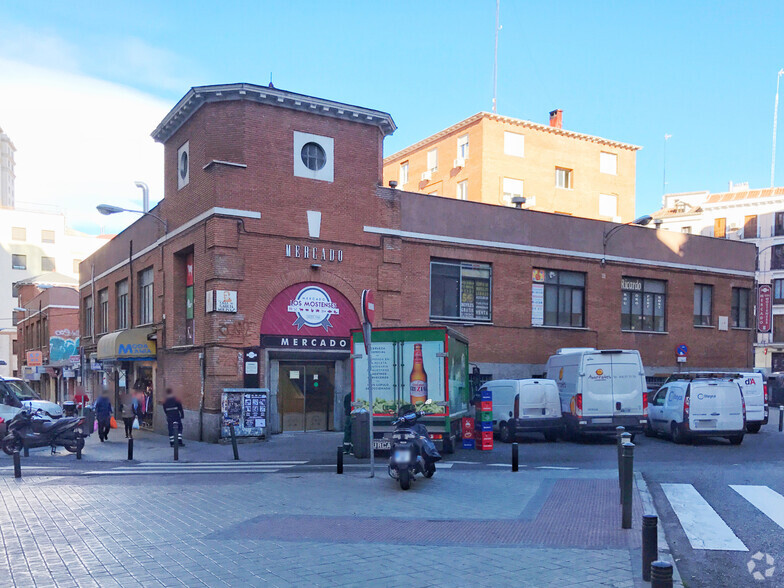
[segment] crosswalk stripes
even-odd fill
[[[766,486],[754,485],[730,485],[730,487],[763,513],[781,528],[784,528],[784,497]]]
[[[130,466],[125,466],[104,470],[86,471],[85,475],[107,476],[112,475],[141,475],[164,474],[175,474],[258,473],[275,473],[282,469],[286,469],[307,463],[306,461],[280,461],[276,462],[193,462],[142,463]]]
[[[744,544],[733,532],[720,516],[691,484],[666,484],[662,483],[661,487],[680,523],[693,549],[710,550],[749,551]]]

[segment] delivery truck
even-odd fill
[[[386,450],[390,448],[390,436],[393,429],[392,423],[403,406],[410,405],[427,413],[420,421],[426,426],[437,446],[445,453],[451,453],[461,434],[461,419],[467,415],[469,406],[468,343],[466,338],[446,327],[373,328],[371,339],[371,373],[374,402],[370,408],[368,390],[368,367],[362,330],[356,330],[351,333],[352,352],[351,373],[352,406],[356,409],[372,410],[374,429],[374,450]]]

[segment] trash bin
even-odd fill
[[[370,443],[369,434],[370,420],[369,422],[370,415],[367,410],[361,409],[351,413],[352,425],[352,443],[354,456],[361,459],[370,457]]]
[[[95,426],[95,414],[93,408],[90,406],[86,406],[84,409],[83,416],[85,420],[83,427],[83,435],[86,437],[93,433]]]
[[[76,408],[75,402],[71,401],[64,401],[63,406],[64,412],[66,417],[71,417],[75,416]]]

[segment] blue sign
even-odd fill
[[[676,347],[676,355],[680,357],[684,357],[687,356],[688,352],[688,346],[684,344],[681,344]]]

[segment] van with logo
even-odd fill
[[[630,433],[642,432],[647,424],[647,391],[644,370],[639,352],[635,350],[577,348],[573,349],[561,349],[548,359],[546,370],[547,378],[555,381],[558,388],[566,435],[571,438],[593,433],[603,434],[614,433],[617,426],[624,426]]]
[[[646,434],[650,436],[661,435],[669,436],[675,443],[683,443],[697,436],[724,437],[735,445],[742,443],[746,426],[746,405],[741,387],[737,381],[719,378],[696,378],[676,380],[664,384],[651,398],[648,414],[649,425]]]
[[[531,433],[542,433],[547,441],[555,442],[562,429],[562,417],[560,400],[557,386],[554,381],[546,379],[523,379],[519,380],[495,380],[484,383],[481,390],[492,391],[493,421],[493,429],[504,443],[512,443],[518,434]]]
[[[768,398],[768,390],[763,374],[754,372],[679,372],[671,375],[666,381],[689,380],[696,378],[711,379],[723,379],[732,380],[738,383],[742,391],[746,406],[746,432],[751,433],[758,433],[762,425],[767,424],[769,419]]]

